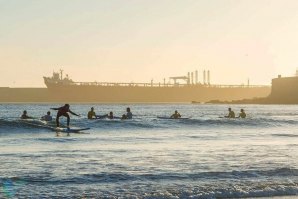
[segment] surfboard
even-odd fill
[[[116,119],[114,120],[118,119],[118,120],[122,118],[120,117],[115,116],[111,119],[106,116],[104,117],[98,117],[91,120],[112,120]]]
[[[97,115],[95,119],[104,119],[108,117],[108,114],[104,115]]]
[[[161,119],[170,119],[175,120],[175,118],[159,116],[156,118]],[[191,119],[188,117],[182,117],[180,118],[176,118],[177,119]]]
[[[60,127],[56,128],[58,127],[52,129],[57,132],[70,133],[75,133],[84,134],[88,134],[90,133],[81,132],[83,131],[91,129],[89,128],[58,128]]]
[[[87,134],[91,134],[89,133],[85,133],[81,131],[89,130],[91,128],[80,128],[74,127],[70,128],[62,127],[58,127],[50,126],[45,123],[40,124],[28,122],[26,121],[22,122],[24,123],[32,126],[48,129],[56,132],[71,133]]]
[[[21,120],[22,123],[25,124],[36,127],[38,127],[53,130],[51,129],[56,128],[48,125],[47,124],[47,123],[43,121],[37,120],[30,120],[32,121],[28,120]]]

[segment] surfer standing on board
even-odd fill
[[[59,124],[59,118],[62,116],[67,117],[67,126],[69,129],[70,118],[68,112],[72,114],[73,115],[79,116],[79,115],[75,113],[70,110],[70,106],[69,104],[65,104],[64,106],[57,108],[50,108],[53,110],[58,110],[57,116],[56,119],[56,123],[57,127],[61,126]]]

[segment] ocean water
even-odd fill
[[[149,198],[243,198],[285,196],[298,196],[298,106],[240,105],[231,106],[237,114],[241,107],[247,111],[248,119],[231,119],[219,118],[227,113],[228,105],[157,104],[153,105],[134,104],[102,105],[91,104],[79,105],[75,104],[71,105],[71,110],[82,115],[82,117],[71,116],[71,126],[78,127],[90,127],[89,134],[73,134],[57,133],[42,127],[37,120],[24,122],[18,119],[23,110],[28,110],[28,115],[39,117],[43,115],[52,107],[59,107],[59,104],[1,104],[0,109],[0,198]],[[116,120],[86,120],[86,114],[93,105],[97,114],[105,114],[112,110],[117,117],[123,115],[127,106],[131,107],[135,119],[126,121]],[[186,120],[163,120],[156,117],[170,115],[177,109],[183,116],[192,118]],[[60,121],[65,124],[64,118]],[[51,111],[54,116],[56,111]]]

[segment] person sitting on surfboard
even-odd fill
[[[27,111],[25,110],[24,109],[22,116],[21,114],[21,119],[33,119],[33,118],[27,115]]]
[[[121,120],[129,119],[127,117],[127,116],[128,115],[123,114],[121,118]]]
[[[180,112],[179,114],[177,110],[174,111],[176,112],[172,115],[171,116],[170,118],[177,119],[181,118]]]
[[[62,116],[67,117],[67,126],[69,129],[70,118],[68,112],[72,114],[73,115],[79,116],[79,115],[75,113],[70,110],[70,106],[69,104],[65,104],[64,106],[57,108],[50,108],[53,110],[58,110],[57,116],[56,119],[56,123],[57,127],[61,126],[59,124],[59,118]]]
[[[235,118],[235,115],[234,110],[233,112],[231,108],[228,109],[229,113],[227,116],[224,117],[228,118]]]
[[[92,106],[91,109],[88,113],[87,117],[89,118],[87,119],[92,119],[97,118],[95,111],[94,113],[94,109]]]
[[[238,118],[246,118],[246,114],[243,108],[242,110],[241,108],[240,113]]]
[[[48,111],[47,114],[41,117],[41,120],[48,121],[52,121],[52,117],[50,111]]]
[[[126,109],[127,113],[126,116],[127,118],[125,119],[132,119],[133,115],[129,107]]]
[[[108,116],[107,115],[108,119],[114,119],[113,112],[110,112]]]

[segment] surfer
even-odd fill
[[[52,117],[50,111],[48,111],[47,114],[41,117],[41,120],[48,121],[52,121]]]
[[[96,115],[95,111],[94,113],[94,109],[92,106],[91,109],[88,113],[87,118],[91,120],[92,119],[102,119],[108,117],[108,114],[102,115]]]
[[[170,118],[177,119],[181,118],[180,112],[179,114],[177,110],[174,111],[176,112],[172,115],[171,116]]]
[[[97,118],[95,111],[94,113],[94,109],[92,106],[91,109],[88,113],[87,117],[89,118],[87,119],[92,119]]]
[[[27,111],[25,110],[24,109],[22,116],[21,114],[21,119],[33,119],[33,118],[27,115]]]
[[[127,119],[132,119],[133,115],[129,107],[125,110],[127,111],[126,118]]]
[[[107,115],[108,119],[114,119],[113,112],[110,112],[108,116]]]
[[[73,115],[79,116],[79,115],[75,113],[70,110],[70,106],[69,104],[65,104],[64,106],[57,108],[50,108],[53,110],[58,110],[57,116],[56,119],[56,123],[57,127],[61,126],[59,124],[59,118],[62,116],[67,117],[67,126],[69,129],[70,118],[68,112],[72,114]]]
[[[129,119],[127,117],[127,116],[128,115],[123,114],[121,118],[121,120]]]
[[[235,118],[235,115],[234,110],[233,112],[231,108],[228,109],[229,113],[226,117],[225,115],[225,118]]]
[[[238,118],[246,118],[246,114],[243,108],[242,110],[241,108],[240,113]]]

